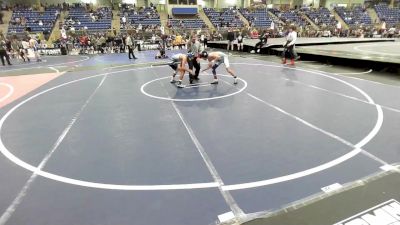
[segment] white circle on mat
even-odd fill
[[[240,93],[245,90],[247,86],[247,82],[244,80],[238,77],[238,81],[239,80],[244,83],[244,86],[236,91],[235,92],[219,96],[212,97],[206,98],[192,98],[188,99],[180,98],[174,98],[159,96],[154,95],[149,93],[145,90],[147,85],[151,85],[149,84],[162,80],[169,79],[172,77],[170,76],[166,77],[164,77],[155,79],[147,82],[141,86],[141,92],[145,95],[149,97],[162,100],[173,101],[187,102],[200,101],[204,101],[218,99],[226,98]],[[228,77],[233,79],[232,76],[225,75],[221,74],[218,74],[218,76]]]
[[[71,178],[43,171],[37,167],[22,160],[9,151],[5,146],[2,139],[1,131],[6,120],[13,112],[26,103],[42,95],[64,86],[81,81],[98,77],[130,71],[148,69],[152,67],[141,68],[110,72],[78,79],[58,85],[40,92],[22,101],[10,109],[0,120],[0,151],[3,155],[14,163],[36,174],[46,178],[65,183],[80,186],[100,189],[119,190],[140,190],[144,191],[153,190],[175,190],[192,189],[215,188],[220,186],[217,182],[182,184],[150,185],[124,185],[118,184],[100,183],[81,180]],[[372,98],[362,90],[354,85],[338,78],[318,71],[311,71],[298,68],[291,68],[287,67],[288,69],[301,71],[309,73],[323,76],[347,85],[363,95],[370,103],[375,105],[377,110],[377,119],[375,125],[369,133],[358,142],[353,150],[337,158],[317,166],[301,171],[279,177],[263,180],[237,184],[225,185],[221,187],[224,190],[238,190],[259,187],[288,181],[311,175],[328,169],[346,161],[359,154],[362,150],[361,148],[374,138],[379,131],[383,123],[383,114],[382,109],[379,105],[375,104]],[[271,67],[281,68],[284,66],[278,65],[255,64],[247,63],[231,63],[238,65],[247,65]]]

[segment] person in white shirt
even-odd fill
[[[204,41],[205,37],[204,33],[200,35],[200,41],[204,46]]]
[[[161,35],[165,35],[165,30],[164,26],[161,25],[160,28]]]
[[[38,52],[38,47],[39,45],[37,40],[33,37],[31,37],[29,41],[29,48],[34,52],[35,58],[37,62],[41,62],[42,61],[40,56]]]
[[[135,57],[133,50],[134,52],[134,43],[130,34],[128,34],[126,38],[126,42],[125,40],[127,47],[128,45],[128,58],[131,59],[133,58],[133,59],[137,59],[136,56]],[[131,57],[132,54],[132,58]]]
[[[388,33],[388,38],[393,38],[395,34],[396,29],[393,25],[393,27],[389,28]]]
[[[337,32],[337,36],[340,37],[341,29],[342,31],[342,26],[340,22],[338,21],[336,26]]]
[[[29,42],[27,40],[23,39],[21,43],[22,47],[21,51],[28,61],[28,62],[30,61],[28,49],[29,49]]]
[[[124,15],[122,18],[122,23],[125,27],[126,23],[126,17]]]
[[[289,27],[288,33],[286,37],[286,41],[283,46],[284,48],[284,50],[282,54],[282,64],[286,64],[286,59],[289,58],[291,59],[290,65],[294,65],[295,64],[294,61],[296,57],[296,55],[294,51],[295,44],[297,39],[297,32],[295,31],[295,27],[294,25]]]
[[[241,33],[240,32],[237,38],[238,47],[238,51],[243,51],[243,37]]]

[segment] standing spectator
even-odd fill
[[[394,26],[392,26],[388,31],[388,38],[393,38],[395,34],[395,32],[396,30]]]
[[[235,39],[235,36],[233,31],[231,30],[233,29],[229,29],[228,32],[227,37],[228,43],[227,48],[228,52],[229,50],[230,45],[231,47],[232,52],[234,50],[234,46],[233,43]]]
[[[32,35],[29,41],[29,46],[30,48],[34,53],[35,58],[37,62],[41,62],[42,61],[39,53],[38,52],[38,46],[39,44],[37,40]]]
[[[125,16],[124,16],[120,19],[122,19],[122,22],[124,29],[126,25],[126,20],[127,20]]]
[[[2,11],[0,11],[0,24],[1,24],[5,23],[3,21],[3,17],[4,15]]]
[[[3,66],[5,66],[5,63],[4,58],[5,58],[8,64],[9,65],[13,65],[10,62],[10,60],[6,50],[6,41],[5,41],[3,36],[0,36],[0,56],[2,63]]]
[[[382,20],[381,29],[381,34],[385,33],[386,29],[386,21],[384,20]]]
[[[240,32],[237,38],[238,47],[238,51],[243,51],[243,37],[241,33]]]
[[[21,42],[22,47],[21,52],[22,50],[23,54],[28,61],[29,63],[30,59],[28,54],[29,44],[28,39],[23,39]]]
[[[133,49],[134,51],[134,43],[130,34],[128,34],[126,38],[126,44],[128,47],[128,55],[129,59],[132,59],[131,56],[132,54],[133,59],[136,59],[137,59],[134,54]]]
[[[338,20],[336,27],[337,31],[337,35],[339,38],[342,30],[342,26],[340,22]]]
[[[204,38],[204,50],[207,49],[208,41],[210,39],[210,35],[207,31]]]

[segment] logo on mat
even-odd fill
[[[400,225],[400,203],[393,199],[385,202],[364,211],[358,214],[334,224],[335,225]]]

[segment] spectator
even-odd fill
[[[6,47],[6,42],[3,36],[0,36],[0,56],[2,63],[3,66],[5,66],[5,63],[4,58],[5,58],[8,64],[9,65],[13,65],[10,62],[9,55],[7,54]]]
[[[234,47],[233,43],[235,39],[235,36],[233,31],[231,30],[233,29],[229,29],[228,31],[227,38],[228,42],[227,47],[228,52],[229,50],[230,45],[231,47],[232,52],[234,49]]]
[[[126,26],[126,20],[127,20],[125,16],[124,16],[120,19],[122,19],[122,22],[123,26]]]

